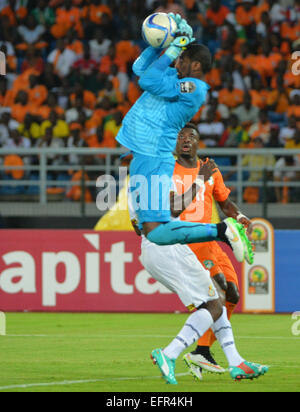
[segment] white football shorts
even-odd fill
[[[143,236],[141,248],[142,251],[141,258],[142,263],[147,271],[153,278],[161,283],[171,291],[177,294],[184,305],[191,311],[205,303],[217,299],[219,296],[208,271],[204,268],[190,248],[186,245],[179,244],[166,246],[159,246],[149,241]]]

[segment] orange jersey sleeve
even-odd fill
[[[230,189],[227,188],[224,182],[223,177],[219,169],[218,170],[213,176],[214,180],[213,198],[218,202],[224,202],[228,198],[230,193]]]

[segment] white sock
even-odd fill
[[[215,322],[212,328],[214,333],[220,344],[224,352],[230,366],[238,366],[245,361],[240,355],[237,350],[235,343],[233,334],[231,324],[227,316],[227,311],[225,307],[223,307],[223,313],[221,317]]]
[[[210,313],[205,309],[200,309],[189,316],[184,326],[177,336],[163,351],[165,355],[171,359],[177,359],[180,354],[202,336],[203,336],[206,331],[212,327],[213,323],[213,319]]]

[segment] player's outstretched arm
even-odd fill
[[[219,205],[221,209],[226,216],[231,217],[235,219],[244,226],[247,230],[248,234],[251,234],[252,230],[252,224],[251,220],[242,213],[234,202],[228,197],[224,202],[218,202]]]
[[[167,73],[171,64],[176,60],[187,46],[196,40],[192,36],[192,29],[186,24],[189,28],[188,33],[182,33],[178,32],[177,36],[162,56],[161,56],[150,66],[144,72],[140,77],[139,84],[142,89],[152,94],[169,99],[175,98],[178,94],[178,90],[176,87],[178,81],[177,76],[168,76]]]
[[[135,74],[139,77],[143,75],[143,74],[155,60],[157,60],[161,53],[162,49],[158,48],[154,48],[150,46],[146,48],[136,60],[133,65],[132,69]]]

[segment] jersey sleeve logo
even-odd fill
[[[187,82],[180,82],[180,89],[181,93],[193,93],[196,89],[196,85],[195,83],[190,81],[185,81]]]

